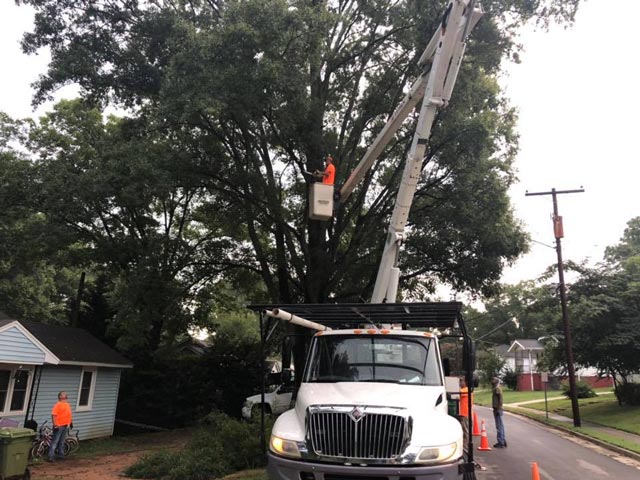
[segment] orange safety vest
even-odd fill
[[[460,389],[460,393],[459,416],[469,417],[468,400],[469,395],[468,391],[468,387],[463,387]],[[473,394],[471,394],[471,401],[473,404]]]
[[[327,175],[323,175],[322,183],[325,184],[330,185],[334,185],[335,179],[335,166],[332,164],[328,164],[324,172]]]

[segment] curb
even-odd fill
[[[508,412],[537,422],[551,428],[564,432],[581,439],[597,445],[601,447],[631,458],[640,462],[640,454],[636,452],[608,443],[604,441],[562,426],[553,424],[546,421],[546,419],[533,414],[529,415],[522,412],[518,412],[518,407],[512,407],[507,410]]]

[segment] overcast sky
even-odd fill
[[[574,26],[568,29],[554,27],[549,31],[526,30],[521,38],[525,48],[519,65],[509,65],[502,83],[513,103],[519,110],[520,151],[516,163],[520,181],[511,191],[514,208],[533,240],[550,245],[554,243],[551,219],[552,205],[551,197],[525,197],[525,192],[573,189],[584,187],[586,193],[559,195],[559,210],[564,219],[563,253],[566,259],[599,261],[606,247],[619,241],[628,220],[640,214],[638,184],[640,180],[639,154],[636,144],[640,134],[640,107],[637,21],[640,16],[640,0],[588,0],[581,7]],[[23,32],[31,28],[32,14],[28,8],[15,6],[13,1],[4,0],[0,4],[0,63],[4,69],[0,79],[0,109],[15,117],[33,116],[30,85],[46,68],[49,55],[24,56],[17,45]],[[503,281],[513,283],[535,277],[556,260],[555,250],[532,242],[531,252],[505,271]],[[43,113],[50,105],[38,108],[37,114]]]

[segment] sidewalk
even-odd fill
[[[549,411],[548,418],[555,421],[567,424],[567,429],[561,429],[578,436],[584,439],[613,450],[617,452],[634,458],[640,461],[640,454],[628,450],[600,439],[596,439],[573,429],[573,419]],[[627,441],[640,446],[640,435],[639,435],[581,420],[581,428],[590,429],[614,438]],[[515,413],[519,410],[538,417],[541,422],[547,419],[544,411],[527,408],[526,404],[540,403],[541,400],[528,401],[505,404],[505,407],[512,407],[511,413]],[[565,399],[567,397],[551,397],[546,400],[548,401]]]

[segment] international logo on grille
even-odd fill
[[[355,407],[349,414],[350,418],[356,423],[357,423],[364,417],[364,413],[357,407]]]

